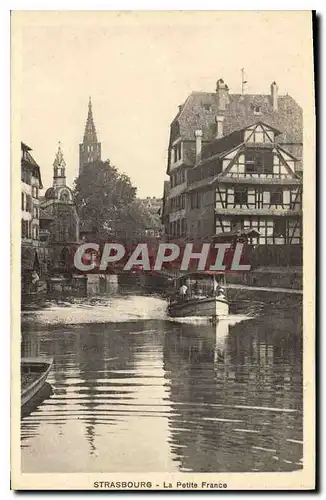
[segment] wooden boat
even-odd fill
[[[171,297],[168,309],[170,316],[175,317],[207,317],[216,320],[222,316],[227,316],[229,312],[229,304],[223,288],[216,280],[216,273],[207,271],[202,273],[198,272],[184,275],[175,280],[175,291],[173,297]],[[180,290],[186,283],[187,292],[183,295],[180,294]],[[202,280],[206,280],[205,287],[199,284]]]
[[[31,358],[21,358],[21,405],[22,407],[32,399],[44,385],[53,363],[53,358]]]
[[[181,276],[175,280],[175,288],[174,293],[170,300],[168,311],[172,317],[209,317],[215,320],[222,316],[228,315],[229,311],[229,303],[225,291],[225,274],[208,270],[206,271],[191,273]],[[212,238],[212,244],[226,242],[230,243],[230,247],[233,250],[238,242],[248,242],[248,239],[260,237],[260,233],[254,229],[247,229],[215,234]],[[206,279],[210,278],[204,288],[202,286],[199,294],[198,292],[198,280],[203,278]],[[197,293],[193,285],[194,279],[197,284]],[[182,286],[185,285],[186,293],[182,294]],[[221,284],[221,277],[223,281],[223,285]]]

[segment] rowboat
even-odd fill
[[[44,385],[52,366],[53,362],[53,358],[21,358],[21,407],[28,403],[40,390]]]
[[[169,302],[168,308],[168,312],[171,317],[207,317],[216,320],[223,316],[227,316],[229,312],[229,303],[224,290],[221,284],[221,278],[219,282],[216,279],[216,273],[205,271],[207,272],[196,272],[183,275],[175,280],[175,291]]]

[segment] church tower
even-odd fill
[[[63,154],[61,147],[61,143],[59,141],[58,149],[57,153],[56,153],[53,165],[53,187],[56,188],[61,187],[66,185],[66,173],[65,171],[66,167],[66,163],[64,159]]]
[[[53,164],[53,182],[52,187],[46,190],[45,196],[45,200],[58,200],[63,203],[73,204],[73,195],[71,189],[67,186],[66,181],[66,164],[61,147],[61,143],[59,141],[58,149],[56,153],[55,158]]]
[[[81,174],[84,165],[93,162],[97,160],[101,160],[101,143],[99,143],[97,139],[97,135],[93,117],[92,108],[91,98],[89,98],[88,110],[88,114],[85,129],[83,141],[79,146],[79,174]]]

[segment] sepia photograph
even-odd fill
[[[222,491],[236,489],[314,489],[315,369],[314,337],[315,137],[313,42],[314,14],[310,11],[167,11],[163,12],[125,11],[15,11],[11,12],[12,159],[12,412],[11,417],[12,489],[49,489]]]

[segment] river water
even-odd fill
[[[54,364],[37,405],[21,420],[22,472],[56,473],[73,472],[234,472],[289,471],[301,469],[303,457],[302,408],[302,332],[300,307],[294,305],[283,307],[252,303],[237,304],[228,318],[220,321],[216,327],[202,320],[183,322],[173,321],[166,316],[166,300],[154,295],[143,295],[140,291],[120,290],[100,295],[96,291],[85,298],[68,297],[52,300],[46,299],[30,305],[22,315],[22,355],[54,356]]]

